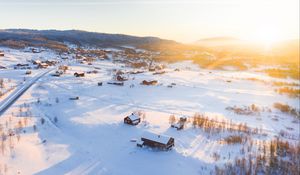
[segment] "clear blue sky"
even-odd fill
[[[275,40],[299,38],[299,0],[63,0],[0,0],[0,29],[13,28],[50,29],[58,29],[62,30],[73,29],[110,33],[119,33],[143,36],[156,36],[168,39],[172,39],[183,42],[192,42],[204,37],[229,36],[252,40]]]

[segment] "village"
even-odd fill
[[[11,90],[4,89],[2,100],[18,86],[46,70],[51,71],[41,78],[21,96],[19,100],[3,113],[0,119],[0,132],[2,136],[2,154],[4,161],[0,163],[0,174],[3,172],[29,174],[49,174],[82,173],[85,169],[91,174],[98,172],[109,174],[129,174],[135,171],[143,172],[145,168],[149,171],[144,174],[171,172],[175,174],[198,174],[199,171],[208,173],[217,172],[221,174],[233,165],[250,156],[252,161],[257,163],[262,156],[260,151],[265,149],[265,161],[299,161],[298,152],[275,158],[269,155],[273,153],[269,146],[277,142],[277,151],[281,149],[278,145],[288,143],[287,150],[296,150],[299,139],[299,114],[298,101],[285,95],[276,93],[272,88],[273,81],[286,81],[282,79],[272,79],[260,72],[250,71],[243,73],[232,71],[202,69],[191,62],[170,63],[153,60],[159,53],[131,48],[98,49],[94,48],[70,48],[68,52],[61,53],[45,48],[27,48],[23,50],[0,48],[1,69],[0,78],[6,78],[4,82],[12,81]],[[23,145],[40,153],[40,157],[34,160],[40,165],[32,168],[20,165],[26,157],[27,153],[20,154]],[[255,77],[269,82],[269,84],[253,82],[249,79]],[[259,171],[268,171],[268,169],[257,165],[250,168]],[[62,167],[67,164],[75,169],[71,171]],[[287,164],[284,168],[294,168],[293,164]],[[289,111],[280,110],[287,104]],[[244,170],[249,171],[247,161]],[[142,166],[136,167],[142,161]],[[297,173],[297,168],[291,170]],[[250,89],[253,85],[257,89]],[[22,171],[16,167],[23,167]],[[191,172],[185,172],[188,168]],[[129,166],[133,169],[125,168]]]

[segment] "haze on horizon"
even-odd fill
[[[193,42],[199,39],[204,38],[222,36],[227,36],[239,38],[247,40],[262,42],[273,42],[290,39],[299,39],[299,0],[195,0],[123,0],[67,0],[63,2],[56,0],[0,0],[0,14],[1,20],[0,25],[0,29],[15,28],[42,29],[55,29],[62,30],[75,29],[98,32],[111,33],[118,33],[142,36],[154,36],[184,42]]]

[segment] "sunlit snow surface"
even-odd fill
[[[24,117],[10,117],[12,113],[17,114],[21,105],[30,103],[30,110],[32,114],[25,129],[27,133],[22,133],[19,141],[15,141],[13,155],[8,149],[0,158],[0,166],[7,166],[7,174],[113,174],[117,175],[126,174],[179,174],[206,174],[216,166],[228,162],[227,158],[213,161],[212,154],[216,152],[226,157],[230,151],[233,156],[239,154],[240,145],[230,145],[220,144],[221,134],[210,138],[202,131],[189,125],[182,132],[170,127],[169,120],[170,115],[191,117],[197,112],[205,114],[211,118],[239,123],[247,123],[248,126],[262,128],[270,132],[268,136],[260,139],[268,139],[283,130],[297,136],[299,132],[299,123],[295,123],[293,117],[279,112],[272,107],[275,102],[286,103],[294,107],[299,108],[299,100],[277,94],[271,84],[247,80],[247,78],[255,78],[267,81],[291,81],[293,80],[276,79],[270,78],[262,73],[254,71],[221,71],[200,69],[191,62],[187,61],[168,65],[165,75],[153,75],[151,71],[134,75],[130,75],[124,86],[117,86],[105,84],[112,78],[112,69],[132,70],[119,63],[115,64],[110,61],[98,61],[89,66],[70,61],[67,63],[70,67],[66,74],[59,77],[46,76],[41,79],[24,94],[14,105],[1,116],[0,121],[3,127],[8,120],[15,124]],[[13,70],[12,65],[32,59],[52,59],[58,57],[53,51],[46,51],[39,54],[25,53],[21,51],[9,49],[5,57],[1,58],[1,63],[9,69],[0,70],[0,77],[7,78],[19,83],[23,81],[25,70]],[[152,132],[171,136],[175,138],[175,146],[173,150],[166,152],[136,147],[136,143],[130,140],[139,138],[146,132]],[[272,108],[272,113],[264,112],[259,116],[249,116],[237,115],[224,109],[229,106],[247,106],[252,104]],[[145,121],[136,126],[123,125],[123,118],[140,109],[146,113]],[[87,74],[82,78],[73,77],[73,72],[94,70],[94,66],[102,69],[96,74]],[[144,80],[158,80],[159,84],[155,86],[144,86],[139,84]],[[41,70],[33,70],[33,74],[26,78],[30,78]],[[78,96],[79,100],[73,101],[68,98]],[[279,116],[277,121],[271,120],[275,115]],[[41,125],[41,118],[46,119],[45,124]],[[33,131],[32,126],[37,125],[37,132]],[[171,88],[166,87],[172,83],[177,83]],[[103,82],[103,86],[97,86],[97,82]],[[59,122],[53,121],[56,116]],[[177,67],[181,71],[174,71]],[[288,126],[294,130],[287,130]],[[41,100],[39,105],[37,99]],[[133,83],[134,87],[130,88]]]

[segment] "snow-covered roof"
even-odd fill
[[[132,114],[127,117],[131,118],[129,119],[133,121],[136,120],[140,119],[140,117],[134,114]]]
[[[84,74],[84,72],[83,71],[79,71],[74,73],[80,74]]]
[[[143,134],[142,138],[143,138],[154,141],[160,143],[167,144],[171,137],[164,135],[157,134],[148,132],[147,132]]]
[[[180,123],[174,123],[176,124],[172,124],[171,126],[177,128],[179,128],[183,125]]]

